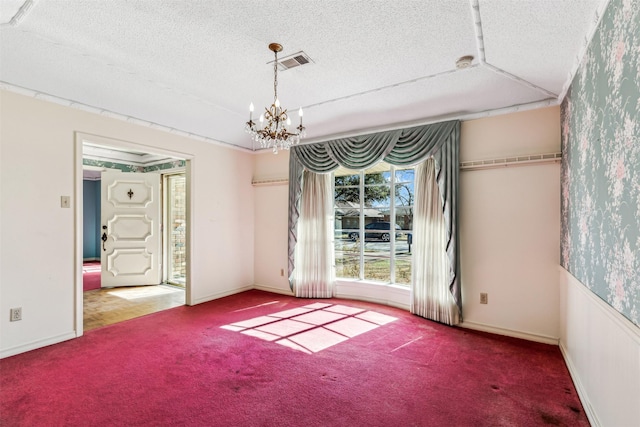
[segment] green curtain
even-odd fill
[[[334,140],[321,143],[300,145],[291,147],[289,177],[289,232],[288,251],[289,259],[288,270],[290,281],[296,264],[294,259],[300,203],[302,173],[304,169],[320,174],[329,173],[341,166],[350,169],[360,170],[370,167],[382,160],[397,166],[408,166],[416,164],[432,155],[436,162],[436,173],[443,204],[443,212],[447,225],[447,252],[450,266],[450,290],[460,311],[462,307],[458,259],[457,204],[458,190],[460,122],[456,120],[446,122]]]

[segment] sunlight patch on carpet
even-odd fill
[[[258,330],[252,329],[248,329],[241,332],[241,333],[268,341],[273,341],[280,338],[279,336],[263,332]]]
[[[313,352],[317,352],[340,343],[349,339],[349,338],[323,328],[315,328],[315,329],[295,335],[289,338],[289,340]]]
[[[281,337],[287,336],[313,328],[313,325],[294,320],[284,319],[284,320],[269,324],[256,328],[256,329],[261,331],[275,334]]]
[[[291,309],[269,315],[275,317],[286,318],[298,315],[307,313],[312,311],[312,309],[300,308],[293,308],[295,309]]]
[[[355,318],[347,318],[326,326],[326,328],[330,330],[341,334],[350,338],[354,337],[361,334],[377,328],[379,325]]]
[[[397,320],[396,318],[372,311],[368,311],[359,315],[355,316],[360,319],[374,323],[378,325],[384,325],[393,321]]]
[[[327,307],[326,310],[327,311],[344,314],[348,315],[352,315],[363,312],[365,310],[357,308],[341,305],[333,305],[335,306]]]
[[[313,312],[298,316],[293,319],[303,322],[309,323],[315,325],[321,325],[329,323],[345,317],[345,315],[330,312],[322,310],[318,310]]]
[[[255,318],[249,319],[245,321],[239,322],[233,324],[234,326],[238,326],[246,328],[251,328],[259,326],[273,322],[279,320],[269,316],[261,316]]]
[[[397,320],[397,318],[372,311],[336,304],[314,303],[308,305],[236,322],[220,327],[223,329],[266,340],[299,351],[309,354],[315,353]]]

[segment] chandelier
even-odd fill
[[[283,48],[279,43],[272,43],[267,47],[275,53],[274,70],[274,102],[269,108],[265,108],[265,112],[259,116],[259,128],[256,127],[256,123],[252,120],[254,106],[252,102],[249,107],[250,113],[250,119],[246,124],[245,129],[251,136],[253,140],[259,143],[261,148],[272,148],[274,154],[278,154],[278,150],[288,150],[291,146],[299,143],[301,138],[304,138],[306,134],[305,128],[302,124],[303,111],[301,107],[299,110],[300,124],[294,129],[290,130],[291,120],[287,114],[287,110],[281,107],[277,94],[277,87],[278,83],[277,74],[278,62],[277,55]]]

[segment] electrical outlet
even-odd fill
[[[486,293],[480,293],[480,303],[483,304],[488,304],[488,294]]]
[[[61,196],[61,207],[64,208],[70,208],[70,196]]]
[[[19,321],[22,319],[22,311],[21,307],[17,308],[14,308],[10,309],[10,322]]]
[[[284,276],[284,269],[281,269],[280,272],[280,274],[283,278]]]

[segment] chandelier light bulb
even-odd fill
[[[301,107],[300,106],[298,113],[300,118],[304,117],[303,116],[303,111]]]
[[[254,105],[251,101],[249,108],[250,112],[252,113],[254,110]]]
[[[259,120],[260,123],[262,124],[264,121],[264,116],[265,115],[261,114]]]
[[[291,120],[288,116],[286,122],[287,126],[290,126],[291,124]]]

